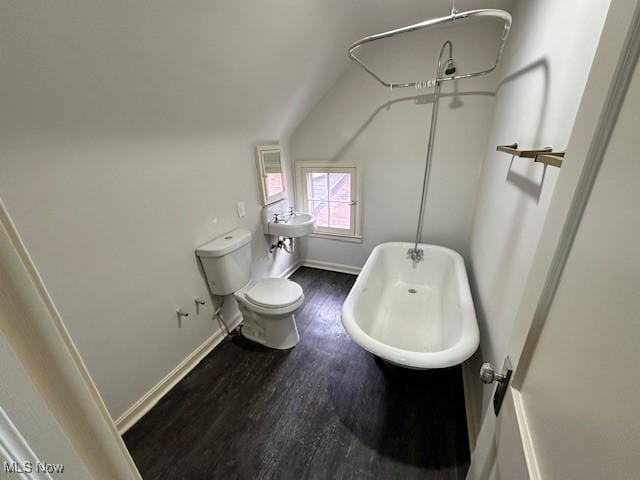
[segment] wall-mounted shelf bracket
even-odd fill
[[[546,153],[552,153],[552,147],[546,147],[538,149],[532,149],[526,150],[522,149],[518,149],[518,143],[514,143],[509,145],[498,145],[496,149],[497,151],[524,158],[536,158],[539,154]]]
[[[565,152],[551,152],[549,153],[541,154],[535,157],[535,162],[541,163],[553,166],[560,168],[564,159]]]
[[[518,148],[518,143],[514,143],[507,145],[498,145],[496,148],[497,151],[523,158],[532,158],[536,162],[557,167],[561,167],[565,153],[563,152],[553,152],[552,147],[547,147],[536,149],[532,149],[526,150]]]

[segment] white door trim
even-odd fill
[[[22,469],[23,466],[28,463],[35,467],[30,471],[24,471],[21,475],[30,480],[53,480],[51,476],[45,471],[39,471],[35,468],[40,461],[26,440],[5,412],[0,405],[0,454],[9,462],[13,462],[13,467]],[[0,472],[7,473],[6,469],[7,465],[0,465]]]
[[[4,205],[0,198],[0,330],[68,438],[82,462],[94,478],[141,479],[140,475],[105,406],[63,322]]]
[[[535,453],[534,445],[529,424],[524,405],[521,393],[517,390],[512,388],[511,393],[516,417],[520,431],[524,455],[527,465],[529,476],[529,480],[542,480],[542,478]]]

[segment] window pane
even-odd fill
[[[330,200],[347,201],[347,202],[351,200],[351,175],[347,173],[330,173],[329,175],[330,187]]]
[[[334,228],[347,229],[347,230],[351,228],[350,222],[351,218],[351,208],[349,204],[345,203],[335,203],[331,202],[330,207],[330,227]]]
[[[283,188],[282,175],[281,173],[267,173],[266,175],[267,197],[271,197],[278,194],[283,192]]]
[[[310,201],[309,204],[309,210],[315,217],[315,225],[321,227],[327,227],[329,222],[329,213],[328,202],[324,201]]]
[[[326,199],[328,190],[327,184],[328,180],[328,173],[314,173],[316,172],[307,174],[307,189],[308,195],[310,199]]]

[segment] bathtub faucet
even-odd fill
[[[408,257],[414,262],[418,262],[423,260],[424,255],[424,251],[416,247],[413,248],[408,250],[407,253]]]

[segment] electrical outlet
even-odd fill
[[[237,207],[237,211],[238,217],[244,217],[246,214],[245,203],[242,201],[238,201],[236,207]]]

